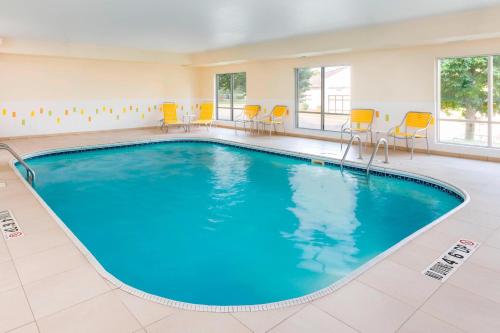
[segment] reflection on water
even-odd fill
[[[293,193],[291,198],[296,207],[289,208],[297,218],[299,223],[292,235],[284,235],[294,241],[296,247],[302,251],[302,256],[299,267],[316,272],[323,272],[333,275],[342,276],[350,272],[355,261],[354,257],[358,251],[353,235],[356,229],[360,224],[355,215],[356,201],[355,189],[356,185],[355,179],[345,179],[334,170],[320,167],[312,168],[307,165],[294,165],[289,174],[289,180]]]
[[[224,147],[216,147],[212,151],[211,158],[208,164],[212,176],[209,181],[213,186],[210,194],[213,205],[209,207],[210,211],[217,214],[208,217],[209,222],[214,223],[222,222],[225,219],[230,218],[229,208],[236,205],[244,200],[243,196],[245,188],[245,184],[247,181],[249,160],[247,156],[240,155],[233,152],[229,151]]]

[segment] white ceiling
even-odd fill
[[[56,42],[73,43],[179,52],[195,52],[299,35],[357,27],[478,8],[500,4],[499,0],[317,0],[97,0],[0,0],[0,37]]]

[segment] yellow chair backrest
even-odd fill
[[[177,104],[173,103],[164,103],[163,105],[162,103],[163,119],[164,123],[173,123],[177,121],[177,111],[176,113],[177,108]]]
[[[432,113],[428,112],[408,112],[405,117],[405,122],[406,127],[419,128],[425,128],[431,124],[433,123],[433,118]]]
[[[370,124],[373,122],[375,111],[374,109],[352,109],[351,112],[351,123],[358,123],[358,124],[362,123],[366,124]]]
[[[257,116],[260,111],[261,108],[260,105],[245,105],[244,110],[244,114],[247,119],[252,119]]]
[[[278,105],[276,107],[275,105],[271,113],[274,118],[278,118],[283,117],[288,114],[288,106]]]
[[[213,109],[214,111],[213,103],[202,103],[200,106],[199,120],[212,120],[213,118]]]

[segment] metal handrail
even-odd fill
[[[33,186],[35,179],[35,173],[33,169],[27,165],[25,161],[14,151],[11,147],[4,143],[0,143],[0,149],[3,149],[9,151],[25,169],[26,171],[26,178],[28,182],[31,186]]]
[[[343,170],[343,166],[349,151],[351,147],[354,140],[357,139],[359,143],[360,148],[359,150],[359,154],[358,158],[362,160],[362,142],[360,137],[358,136],[360,135],[356,135],[352,136],[347,147],[342,159],[340,165],[341,170]]]
[[[384,138],[380,138],[377,142],[374,151],[373,151],[368,164],[367,166],[366,173],[369,174],[372,163],[380,145],[381,144],[383,143],[384,145],[384,151],[385,159],[383,163],[389,163],[388,154],[388,143],[386,139]]]

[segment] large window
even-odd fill
[[[440,142],[490,147],[500,147],[500,56],[474,56],[476,57],[448,58],[439,60],[439,125],[438,129]]]
[[[242,111],[246,102],[246,73],[225,73],[225,74],[216,74],[216,115],[218,120],[232,120],[241,116]]]
[[[333,66],[329,67],[322,67],[302,68],[296,69],[296,123],[299,128],[313,129],[335,131],[339,131],[342,125],[347,119],[351,109],[351,71],[350,66]]]

